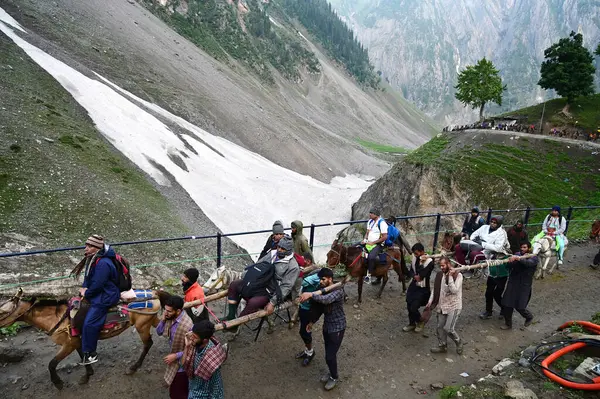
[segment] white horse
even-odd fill
[[[545,235],[533,244],[532,254],[539,256],[539,261],[537,271],[535,278],[537,279],[545,277],[546,271],[548,275],[552,274],[555,268],[558,268],[556,245],[555,238],[549,235]],[[565,251],[567,249],[565,243]],[[550,266],[548,271],[549,264]]]
[[[206,294],[210,294],[219,291],[223,289],[227,289],[231,282],[237,279],[241,279],[243,271],[236,271],[228,269],[224,266],[220,266],[214,270],[209,278],[202,287]]]

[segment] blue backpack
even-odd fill
[[[395,241],[397,240],[400,235],[400,232],[394,225],[388,224],[387,233],[387,237],[384,243],[387,246],[393,246]],[[380,224],[382,220],[381,218],[378,223],[378,226],[381,232]]]

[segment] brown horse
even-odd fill
[[[597,243],[600,242],[600,220],[594,220],[594,223],[593,221],[592,226],[590,234],[590,239],[595,240]]]
[[[68,312],[68,305],[66,300],[39,300],[35,298],[22,299],[23,292],[20,290],[15,296],[0,306],[0,328],[21,320],[46,332],[56,344],[61,347],[59,351],[51,361],[48,366],[52,383],[60,390],[65,385],[56,372],[57,365],[70,354],[76,350],[81,358],[83,358],[80,337],[70,335],[70,331]],[[119,335],[131,326],[135,327],[143,343],[143,351],[136,363],[131,366],[125,374],[129,375],[135,373],[142,363],[153,343],[151,335],[151,327],[157,327],[159,319],[157,314],[170,294],[160,291],[154,291],[152,295],[160,300],[152,300],[153,308],[129,310],[129,322],[122,323],[119,327],[101,332],[100,339],[107,339]],[[86,373],[80,378],[79,383],[83,384],[88,383],[89,377],[95,373],[91,365],[85,365]]]
[[[362,299],[363,278],[366,276],[368,268],[368,261],[362,256],[363,248],[359,246],[346,246],[337,239],[332,243],[330,250],[327,254],[327,266],[334,267],[343,263],[346,267],[347,275],[344,282],[348,281],[353,277],[358,277],[358,303],[361,303]],[[388,280],[388,270],[393,268],[398,275],[398,279],[402,284],[403,292],[406,292],[405,274],[407,270],[402,248],[394,247],[386,250],[387,252],[386,264],[384,265],[377,263],[376,270],[372,276],[383,279],[377,298],[380,298],[384,288]]]

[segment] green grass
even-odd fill
[[[449,136],[441,134],[439,134],[420,147],[413,151],[405,157],[405,161],[417,165],[432,165],[442,160],[443,160],[442,154],[450,142]]]
[[[600,94],[596,94],[588,97],[580,97],[571,104],[569,111],[573,118],[569,118],[560,113],[566,104],[566,98],[560,98],[547,101],[545,108],[543,103],[502,114],[501,116],[521,116],[525,117],[526,123],[538,124],[541,119],[543,109],[544,112],[544,122],[549,122],[558,127],[567,126],[576,126],[586,130],[596,131],[600,126]]]
[[[398,147],[382,144],[360,139],[355,140],[364,147],[378,152],[390,153],[401,154],[407,154],[411,151],[402,147]]]
[[[5,327],[0,328],[0,336],[8,336],[8,337],[17,335],[18,332],[20,328],[20,326],[16,323],[13,324]]]

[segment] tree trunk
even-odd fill
[[[570,105],[569,100],[563,108],[561,112],[567,116],[571,116],[569,111],[570,109]]]
[[[480,107],[479,116],[479,120],[482,122],[484,118],[483,117],[483,112],[485,104],[486,103],[482,103]]]

